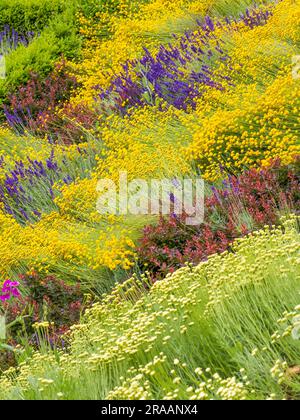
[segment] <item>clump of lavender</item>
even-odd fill
[[[195,105],[195,98],[200,96],[205,87],[210,87],[223,90],[222,81],[226,80],[221,75],[217,81],[210,68],[210,62],[217,57],[221,61],[227,62],[229,57],[222,47],[222,41],[217,39],[214,33],[215,26],[211,18],[206,17],[203,24],[198,22],[201,27],[198,31],[191,33],[187,32],[180,38],[174,35],[176,45],[168,44],[167,46],[161,45],[157,54],[153,55],[144,47],[144,55],[141,59],[127,62],[123,67],[123,72],[115,76],[109,88],[104,91],[99,86],[95,88],[100,90],[99,96],[101,100],[114,99],[115,108],[122,112],[131,107],[147,105],[157,105],[160,99],[169,104],[180,109],[186,109]]]
[[[123,71],[114,77],[108,89],[104,90],[99,86],[94,86],[97,93],[95,100],[100,101],[104,111],[111,110],[125,114],[129,108],[147,105],[158,105],[161,100],[179,109],[187,110],[195,107],[195,99],[203,94],[207,88],[212,88],[222,90],[233,84],[229,76],[223,76],[213,71],[213,65],[216,61],[223,62],[232,70],[230,58],[225,49],[223,40],[216,37],[215,30],[218,26],[230,30],[234,23],[242,22],[251,28],[264,25],[272,14],[272,10],[255,9],[251,11],[247,9],[238,19],[228,18],[223,21],[215,21],[207,15],[202,22],[197,21],[199,29],[193,33],[187,32],[181,37],[174,36],[176,44],[161,45],[157,54],[153,55],[144,47],[144,55],[141,59],[126,62],[123,66]]]
[[[245,25],[250,27],[252,29],[258,26],[262,26],[266,24],[269,18],[273,15],[273,12],[270,8],[270,10],[261,10],[259,9],[250,11],[249,9],[246,9],[246,12],[241,14],[240,16],[240,20],[244,22]]]
[[[3,55],[7,54],[10,51],[15,49],[20,45],[28,46],[29,44],[33,39],[35,35],[36,34],[32,31],[27,32],[23,34],[20,33],[15,30],[8,25],[5,25],[2,31],[0,31],[0,53]]]
[[[72,161],[63,156],[58,160],[56,157],[53,148],[49,157],[45,161],[33,160],[27,157],[27,160],[16,161],[12,169],[6,170],[4,178],[0,181],[0,203],[3,203],[4,211],[14,217],[20,224],[33,223],[39,220],[43,214],[57,210],[55,199],[59,193],[59,188],[55,188],[56,185],[68,185],[78,178],[82,178],[86,176],[86,172],[91,170],[96,164],[96,150],[93,149],[88,151],[84,148],[77,147],[78,155],[76,160]],[[6,164],[4,159],[0,157],[0,165],[5,169]]]
[[[20,223],[33,222],[40,218],[42,210],[54,210],[56,207],[53,201],[55,197],[54,190],[54,184],[63,178],[63,182],[70,183],[72,180],[70,176],[64,174],[54,157],[54,150],[45,162],[34,160],[27,158],[28,162],[26,164],[22,161],[15,162],[15,167],[7,173],[0,185],[0,200],[4,205],[4,210],[18,220]]]

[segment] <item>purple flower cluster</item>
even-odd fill
[[[21,112],[15,108],[11,113],[8,109],[6,105],[4,105],[3,108],[4,114],[8,124],[16,133],[21,134],[21,135],[25,133],[25,129],[26,127],[24,123],[24,119],[25,121],[29,117],[30,120],[32,120],[32,116],[30,111],[28,107],[26,110],[27,112],[27,116],[21,109]]]
[[[20,293],[18,289],[20,283],[16,281],[6,280],[3,285],[2,289],[1,290],[0,299],[3,303],[4,302],[11,299],[12,297],[16,297],[16,298],[20,297]]]
[[[222,47],[222,40],[218,40],[214,34],[215,26],[211,18],[206,17],[204,23],[199,23],[200,29],[192,33],[187,32],[180,38],[174,35],[176,46],[170,43],[166,46],[161,45],[157,54],[154,56],[144,47],[144,55],[141,59],[127,62],[123,67],[123,71],[113,79],[109,88],[105,92],[98,87],[100,91],[99,97],[102,101],[113,97],[116,108],[123,112],[130,107],[157,104],[161,99],[179,109],[186,109],[190,106],[194,106],[196,97],[200,96],[205,87],[223,89],[222,82],[228,78],[220,76],[216,81],[209,65],[214,58],[227,62],[229,57]]]
[[[258,9],[248,10],[237,19],[227,18],[223,21],[213,21],[211,17],[207,16],[201,22],[197,21],[199,29],[194,32],[187,32],[181,37],[174,36],[175,44],[161,45],[157,54],[153,55],[144,47],[144,55],[141,59],[126,62],[123,66],[123,71],[114,77],[108,89],[104,90],[99,86],[95,86],[95,90],[100,92],[94,100],[100,100],[104,110],[108,107],[123,114],[130,108],[145,105],[156,105],[160,103],[160,99],[169,104],[179,109],[187,109],[195,106],[195,99],[203,94],[208,87],[222,90],[234,84],[229,76],[218,75],[213,70],[215,62],[224,62],[230,71],[232,71],[230,58],[225,49],[223,40],[217,38],[215,31],[218,26],[229,30],[234,23],[243,22],[251,28],[265,24],[272,14],[271,10]]]
[[[31,42],[35,35],[36,34],[32,31],[24,33],[26,34],[21,34],[19,33],[8,25],[5,25],[2,31],[0,31],[0,50],[2,53],[6,53],[10,50],[16,49],[19,45],[22,45],[27,46]]]
[[[19,223],[24,224],[28,222],[35,222],[39,220],[42,214],[57,210],[57,206],[54,200],[60,190],[55,190],[54,185],[69,185],[76,179],[86,177],[86,172],[92,169],[96,164],[96,149],[88,151],[83,147],[77,147],[78,155],[76,160],[69,161],[66,156],[62,155],[57,159],[53,148],[48,158],[43,161],[33,160],[29,157],[23,161],[15,161],[13,168],[7,169],[3,177],[0,181],[0,201],[3,205],[5,212],[13,216]],[[6,162],[0,158],[0,161],[5,169]]]
[[[0,202],[4,203],[4,208],[7,213],[12,215],[20,222],[34,221],[41,217],[41,211],[47,208],[53,209],[54,203],[53,204],[54,194],[53,187],[55,182],[61,179],[66,184],[72,182],[71,177],[63,173],[54,157],[54,151],[52,151],[50,157],[44,162],[27,158],[29,165],[26,166],[23,161],[16,162],[14,168],[8,172],[0,185]]]
[[[261,10],[259,9],[251,11],[248,8],[245,13],[240,15],[240,20],[244,22],[244,24],[252,29],[258,26],[262,26],[266,24],[268,20],[273,14],[272,10]]]

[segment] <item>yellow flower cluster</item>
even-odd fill
[[[133,261],[135,245],[133,241],[128,238],[129,233],[126,229],[125,231],[118,232],[118,236],[113,233],[109,238],[107,232],[101,233],[96,243],[96,264],[95,268],[99,268],[103,266],[113,270],[119,266],[125,269],[129,269],[133,265]]]
[[[130,230],[123,231],[114,225],[114,221],[110,219],[108,229],[106,224],[102,225],[83,222],[75,222],[55,212],[45,216],[36,224],[23,227],[16,222],[11,216],[5,215],[1,210],[0,215],[0,239],[3,245],[0,257],[0,274],[1,278],[15,277],[18,273],[37,271],[46,274],[53,272],[84,282],[85,277],[95,278],[92,273],[102,267],[114,269],[118,265],[126,269],[132,265],[134,244],[130,239]],[[118,234],[112,232],[109,238],[109,232],[113,227]],[[83,271],[87,272],[86,277]]]
[[[220,177],[220,165],[234,171],[250,167],[266,165],[273,159],[280,158],[283,163],[289,163],[300,151],[298,127],[299,126],[300,84],[298,79],[293,79],[291,66],[292,56],[298,54],[297,46],[299,42],[300,12],[300,5],[291,0],[284,0],[274,10],[274,14],[266,25],[250,30],[235,31],[231,36],[229,53],[233,72],[223,65],[224,74],[233,77],[234,87],[226,92],[208,91],[200,101],[189,126],[194,133],[193,141],[187,148],[186,155],[188,159],[197,161],[204,177],[213,180]]]
[[[31,136],[27,135],[20,137],[15,136],[10,130],[6,128],[0,127],[0,157],[4,157],[5,161],[5,165],[9,167],[13,165],[17,161],[24,159],[26,160],[28,156],[32,160],[36,159],[39,160],[43,160],[49,157],[51,150],[50,144],[46,141],[35,138]]]
[[[99,380],[99,387],[95,387],[94,397],[139,399],[148,398],[173,399],[242,399],[251,398],[253,388],[244,369],[226,377],[206,366],[199,367],[198,362],[210,340],[207,330],[207,322],[218,322],[218,329],[223,325],[225,308],[237,308],[238,297],[249,299],[247,292],[254,289],[268,295],[276,282],[281,294],[283,288],[292,287],[299,277],[299,233],[296,227],[299,218],[293,216],[283,219],[283,227],[274,229],[267,228],[235,242],[234,252],[211,256],[208,261],[195,268],[187,266],[153,286],[148,294],[144,290],[146,278],[139,279],[135,277],[118,286],[108,295],[104,296],[102,303],[97,303],[85,313],[80,324],[72,327],[70,338],[70,351],[66,353],[59,351],[47,354],[36,353],[16,370],[11,369],[0,378],[0,398],[15,396],[23,398],[29,395],[39,398],[57,398],[58,392],[66,395],[68,388],[62,389],[67,383],[76,385],[84,393],[79,397],[84,398],[88,380]],[[39,378],[47,379],[47,390],[40,391]],[[273,350],[268,354],[279,355],[269,337],[268,347]],[[244,353],[250,353],[250,343],[246,343]],[[187,349],[189,353],[180,353],[180,349]],[[213,347],[214,356],[219,348]],[[228,318],[223,328],[228,328]],[[223,341],[224,335],[221,330],[220,336]],[[273,369],[272,374],[276,375],[277,369]],[[234,315],[230,320],[235,323]],[[81,380],[84,386],[80,387]]]
[[[268,88],[265,93],[255,99],[252,85],[240,98],[236,92],[230,98],[236,100],[236,109],[217,110],[210,116],[201,118],[200,127],[195,133],[193,141],[186,151],[187,158],[196,161],[205,178],[213,180],[220,177],[220,165],[235,172],[252,167],[267,166],[271,160],[278,158],[285,164],[290,163],[300,152],[299,136],[297,130],[299,124],[300,84],[295,81],[288,75],[276,79],[273,85]]]
[[[183,175],[191,171],[190,166],[185,160],[182,151],[184,145],[188,144],[189,137],[189,133],[181,122],[181,111],[176,110],[171,108],[162,113],[155,107],[138,109],[127,116],[123,118],[113,115],[107,120],[101,130],[102,139],[106,147],[104,156],[100,157],[98,162],[97,175],[100,178],[105,176],[117,182],[119,171],[126,171],[128,174],[128,179],[139,178],[145,179],[171,177],[169,176]]]
[[[182,157],[187,160],[184,166],[188,168],[188,162],[196,161],[205,179],[214,180],[220,176],[220,164],[234,171],[250,167],[268,164],[272,159],[279,157],[285,163],[289,163],[300,150],[297,131],[299,123],[299,80],[292,80],[291,58],[297,52],[297,42],[299,42],[299,5],[290,0],[285,0],[279,4],[271,7],[274,14],[265,25],[251,29],[239,22],[236,31],[220,28],[216,29],[216,36],[228,40],[231,70],[224,63],[219,65],[218,73],[232,77],[235,86],[226,92],[209,91],[199,100],[196,111],[189,115],[181,113],[183,122],[178,134],[174,135],[178,141],[171,147],[165,144],[169,133],[153,130],[151,110],[144,109],[125,120],[112,116],[112,124],[107,123],[103,130],[104,140],[112,149],[100,164],[100,173],[117,174],[116,167],[128,170],[131,166],[138,165],[146,170],[161,164],[157,156],[165,156],[166,152],[180,155],[177,145],[185,145],[193,139]],[[179,33],[184,28],[193,28],[192,19],[218,6],[212,2],[192,2],[188,4],[156,1],[143,6],[137,13],[126,13],[121,17],[112,16],[113,35],[111,39],[99,42],[99,52],[93,51],[85,62],[79,64],[83,75],[84,88],[75,101],[87,101],[93,103],[93,87],[98,84],[105,87],[110,79],[109,74],[114,74],[127,59],[136,57],[142,45],[146,45],[151,51],[155,51],[155,46],[172,32]],[[148,155],[149,151],[145,146],[148,142],[148,135],[158,135],[157,155]],[[155,115],[158,125],[169,127],[165,113]],[[167,22],[168,30],[162,31],[168,8],[174,12]],[[138,135],[142,141],[127,143],[126,133],[133,139]],[[119,58],[113,58],[118,45],[122,45]],[[109,58],[110,63],[97,62],[104,58]],[[143,162],[148,159],[151,164],[144,167]],[[83,68],[87,63],[91,66],[91,70]],[[102,48],[109,50],[110,54],[104,54]],[[143,35],[147,28],[149,24],[146,40]],[[119,131],[114,127],[118,119]],[[140,172],[135,167],[132,171],[136,174]],[[124,45],[115,41],[124,39]],[[157,12],[159,19],[153,18]],[[135,124],[137,129],[135,134],[133,130]],[[187,18],[182,15],[184,10]],[[161,40],[159,30],[163,35]]]
[[[121,11],[112,15],[105,10],[97,15],[95,19],[90,20],[81,15],[79,19],[81,26],[81,33],[88,39],[83,52],[84,61],[78,64],[69,63],[71,69],[83,84],[83,88],[71,102],[75,104],[83,102],[92,106],[94,102],[94,86],[100,85],[104,87],[108,86],[111,77],[122,69],[122,64],[129,60],[135,59],[142,54],[144,45],[152,51],[157,49],[159,43],[171,41],[173,33],[183,33],[187,28],[195,26],[195,21],[197,17],[205,15],[215,0],[203,0],[199,1],[179,0],[175,1],[165,0],[154,0],[144,4],[133,11],[128,0],[121,0],[120,5]],[[110,38],[104,35],[111,33]]]
[[[70,185],[64,185],[61,189],[61,195],[55,201],[59,208],[61,216],[69,220],[73,219],[98,222],[102,219],[96,210],[97,194],[97,184],[100,179],[107,178],[115,182],[118,188],[120,172],[126,171],[128,181],[135,179],[159,179],[185,175],[191,173],[191,167],[183,155],[183,148],[189,141],[189,133],[182,121],[182,112],[171,108],[162,113],[155,107],[138,109],[129,116],[123,118],[116,115],[110,116],[101,126],[95,136],[101,136],[103,147],[96,156],[97,166],[89,178],[78,180]]]
[[[23,161],[25,165],[28,164],[28,159],[44,162],[49,158],[53,149],[55,152],[55,160],[60,163],[63,159],[69,163],[78,160],[83,150],[89,151],[96,148],[97,144],[93,138],[91,137],[88,142],[70,145],[67,146],[62,144],[51,145],[46,137],[42,138],[35,137],[26,132],[23,136],[16,136],[12,131],[7,128],[0,127],[0,157],[4,157],[4,165],[0,167],[0,176],[5,174],[8,170],[15,166],[15,162]]]

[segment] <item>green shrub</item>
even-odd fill
[[[5,80],[0,80],[0,103],[4,101],[8,93],[14,92],[17,88],[28,80],[31,72],[39,74],[42,77],[46,76],[54,67],[55,62],[62,56],[68,59],[73,59],[80,55],[81,40],[76,31],[75,24],[75,20],[70,11],[66,11],[64,14],[54,19],[48,27],[27,46],[20,45],[18,48],[10,52],[6,57],[6,73],[7,75]]]
[[[14,28],[17,32],[33,31],[37,32],[42,30],[54,17],[73,7],[77,0],[1,0],[0,9],[0,26],[8,25]]]
[[[109,13],[119,13],[119,7],[124,3],[119,0],[79,0],[79,4],[78,4],[80,8],[83,12],[85,16],[92,17],[98,12],[103,10]],[[150,2],[152,0],[131,0],[130,5],[132,11],[138,10],[142,5]]]

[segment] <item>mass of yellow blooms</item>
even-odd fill
[[[88,133],[88,140],[80,145],[65,146],[55,145],[56,152],[61,160],[66,155],[68,160],[76,162],[79,158],[78,146],[93,148],[96,164],[84,177],[66,185],[55,185],[60,192],[55,200],[57,210],[43,215],[39,222],[22,226],[0,209],[0,240],[2,248],[0,259],[0,274],[2,278],[13,277],[21,271],[63,272],[77,279],[98,276],[95,272],[104,267],[111,270],[120,267],[127,269],[133,265],[136,230],[126,220],[113,217],[102,218],[96,211],[97,182],[101,177],[118,181],[120,171],[127,171],[128,179],[141,178],[146,179],[182,176],[200,172],[205,179],[213,181],[219,178],[222,166],[237,172],[247,168],[267,165],[272,159],[279,157],[283,163],[288,163],[300,152],[299,131],[300,81],[292,77],[292,56],[299,54],[300,30],[300,3],[292,0],[284,0],[270,6],[273,14],[265,25],[252,28],[242,23],[236,23],[236,30],[223,27],[216,27],[216,36],[224,40],[230,59],[230,67],[221,62],[216,64],[216,74],[231,77],[233,83],[222,90],[206,89],[202,97],[197,98],[195,110],[181,110],[163,103],[159,106],[146,106],[131,110],[127,117],[114,114],[106,118],[98,114],[97,127]],[[74,93],[70,101],[72,105],[83,104],[93,109],[96,84],[107,88],[113,75],[119,72],[126,61],[142,56],[144,45],[153,53],[158,51],[159,45],[173,42],[173,35],[196,30],[196,20],[210,13],[219,16],[227,1],[208,0],[188,1],[153,0],[132,9],[129,0],[121,0],[117,14],[102,11],[91,21],[82,14],[78,15],[80,30],[84,38],[82,62],[68,62],[69,70],[83,86]],[[6,156],[6,170],[14,161],[26,158],[45,159],[51,152],[52,146],[44,141],[28,136],[16,137],[8,129],[0,128],[0,156]],[[0,177],[4,177],[4,169],[0,166]]]

